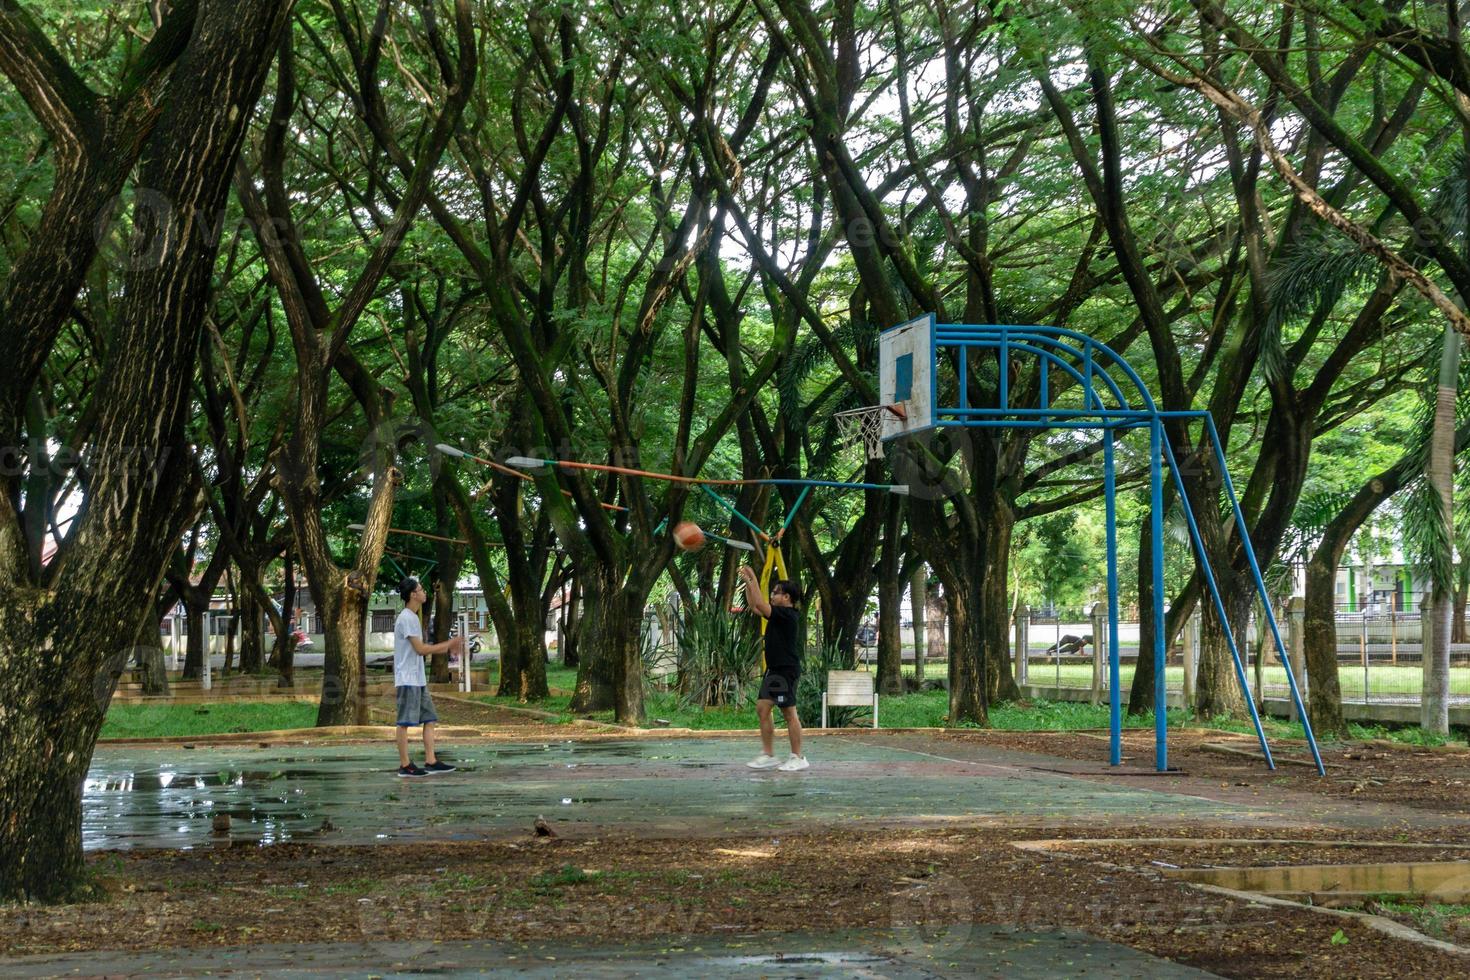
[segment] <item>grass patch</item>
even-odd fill
[[[531,877],[528,882],[532,890],[539,894],[548,894],[559,888],[597,883],[603,875],[599,872],[588,872],[575,866],[568,864],[555,871],[544,872]]]
[[[1470,927],[1470,905],[1410,902],[1384,897],[1374,901],[1378,908],[1390,914],[1406,916],[1414,922],[1416,928],[1428,935],[1441,938],[1457,936],[1461,932]]]
[[[1009,731],[1064,731],[1108,728],[1109,718],[1107,705],[1039,700],[1001,704],[990,708],[991,728]],[[702,730],[756,730],[757,724],[753,703],[705,708],[686,706],[673,692],[649,690],[645,697],[645,727]],[[948,692],[942,689],[879,698],[879,723],[884,728],[945,727],[948,723]],[[570,723],[575,716],[606,722],[615,721],[611,710],[578,716],[570,711],[571,692],[575,685],[576,670],[548,664],[548,685],[555,693],[550,698],[528,705],[555,714],[559,723]],[[1413,727],[1349,724],[1350,740],[1382,739],[1415,746],[1439,746],[1451,741]],[[1254,735],[1250,721],[1225,717],[1203,718],[1177,710],[1169,712],[1169,727],[1193,726]],[[1262,722],[1268,738],[1302,738],[1301,725],[1263,716]],[[1059,672],[1064,685],[1084,687],[1090,685],[1091,669],[1089,665],[1062,665]],[[1032,660],[1030,681],[1045,684],[1058,676],[1053,666]],[[1144,729],[1153,727],[1153,713],[1123,717],[1124,729]],[[925,678],[942,678],[946,675],[947,663],[927,660]],[[482,695],[471,696],[486,703],[518,706],[517,699]],[[1266,671],[1265,682],[1285,684],[1284,670]],[[1167,675],[1176,685],[1182,681],[1182,668],[1170,667]],[[1131,685],[1132,664],[1123,665],[1123,689]],[[1343,669],[1345,690],[1351,687],[1350,670]],[[1331,735],[1318,735],[1321,742],[1333,742]],[[913,675],[912,663],[905,665],[903,673]],[[1373,671],[1407,670],[1374,666]]]
[[[313,727],[319,707],[311,702],[238,702],[220,701],[203,703],[113,704],[109,707],[99,738],[122,738],[171,737]]]

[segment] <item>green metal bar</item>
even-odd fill
[[[735,506],[716,493],[704,484],[698,484],[702,490],[731,514],[749,527],[761,538],[765,536],[763,531],[738,510]]]
[[[787,530],[794,519],[800,507],[806,498],[812,488],[808,486],[802,490],[797,499],[788,513],[782,525],[781,530],[783,534]]]

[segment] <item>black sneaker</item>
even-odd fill
[[[446,773],[456,771],[456,767],[441,761],[437,761],[423,767],[423,770],[429,774],[442,773]]]
[[[426,776],[430,773],[425,769],[412,764],[402,767],[397,770],[398,777],[421,777]]]

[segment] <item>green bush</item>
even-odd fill
[[[683,610],[675,626],[677,650],[677,690],[683,702],[692,706],[709,707],[730,704],[745,704],[759,675],[760,653],[762,638],[754,617],[733,615],[719,606],[695,604]]]

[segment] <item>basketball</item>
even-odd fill
[[[682,521],[674,528],[673,537],[678,547],[686,551],[693,551],[702,547],[705,541],[705,535],[698,525],[691,521]]]

